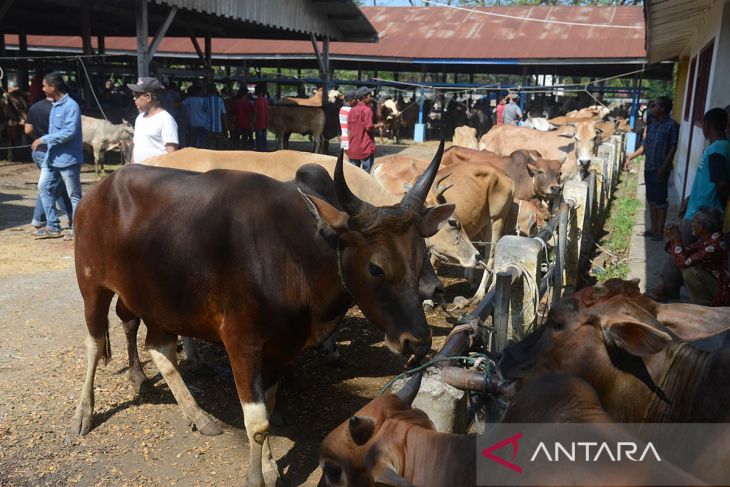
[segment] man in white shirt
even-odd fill
[[[133,144],[132,163],[143,163],[146,159],[175,151],[179,145],[177,124],[172,116],[162,108],[159,96],[165,87],[155,78],[144,77],[139,79],[138,83],[127,85],[133,93],[135,104],[140,112],[135,122]]]

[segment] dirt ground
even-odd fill
[[[118,318],[110,312],[112,360],[97,371],[94,428],[85,438],[71,435],[67,432],[84,376],[85,356],[82,304],[74,274],[73,243],[59,239],[35,240],[29,235],[38,171],[32,164],[0,162],[0,485],[240,485],[247,469],[248,448],[241,411],[226,354],[219,345],[202,344],[205,368],[193,372],[184,359],[180,364],[183,376],[201,406],[216,417],[225,431],[221,436],[205,437],[191,429],[180,413],[173,397],[143,348],[144,330],[139,337],[141,356],[149,380],[140,396],[134,395],[126,374],[125,339]],[[371,399],[391,377],[402,371],[403,361],[385,348],[381,333],[353,308],[337,335],[338,347],[348,367],[331,369],[317,352],[309,351],[296,361],[282,383],[280,408],[288,424],[272,428],[273,451],[290,485],[315,485],[320,474],[317,466],[319,441],[334,427]],[[426,313],[435,335],[434,347],[440,346],[451,325],[464,311],[452,315],[439,310]],[[403,152],[428,158],[435,152],[435,143],[409,147],[388,145],[380,153]],[[446,278],[448,300],[469,293],[461,278]],[[81,176],[86,191],[96,179],[91,166],[85,165]]]

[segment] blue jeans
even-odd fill
[[[364,170],[369,173],[373,164],[374,160],[374,155],[370,155],[369,157],[361,159],[350,159],[350,163],[362,168]]]
[[[267,129],[255,129],[255,139],[256,151],[266,152],[268,151],[267,142]]]
[[[41,173],[38,184],[38,187],[47,221],[47,227],[52,230],[57,231],[61,230],[59,218],[55,208],[55,197],[53,190],[59,183],[60,179],[65,186],[67,194],[70,198],[72,210],[72,214],[75,215],[78,204],[82,196],[82,191],[80,177],[81,164],[73,164],[75,165],[61,168],[45,166],[41,168]]]
[[[59,178],[55,188],[51,188],[52,193],[56,196],[55,203],[61,214],[68,214],[69,226],[72,226],[72,221],[71,202],[69,198],[62,178]],[[46,226],[46,216],[41,197],[39,192],[36,201],[32,221],[32,225],[36,227]],[[40,170],[45,156],[45,151],[33,151],[32,155],[33,161]]]

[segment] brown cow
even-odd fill
[[[277,140],[277,147],[280,149],[288,149],[288,141],[291,133],[298,133],[304,135],[311,135],[314,145],[313,152],[321,153],[323,146],[323,140],[322,135],[325,125],[325,111],[320,107],[316,107],[293,105],[275,105],[269,107],[268,129],[272,131],[275,135]]]
[[[442,487],[447,485],[462,486],[476,486],[476,436],[436,432],[433,425],[424,412],[410,407],[417,390],[406,386],[397,394],[385,394],[375,398],[327,435],[320,448],[320,463],[323,472],[318,487],[369,487],[377,484],[401,487]]]
[[[530,200],[534,198],[546,199],[561,193],[560,180],[560,162],[557,160],[543,159],[538,151],[530,150],[517,150],[506,156],[502,156],[486,151],[481,151],[452,146],[444,152],[442,168],[460,162],[488,164],[505,172],[515,182],[515,199],[522,200]]]
[[[434,190],[437,201],[453,203],[456,207],[455,214],[464,232],[473,240],[480,238],[486,242],[496,242],[504,235],[505,224],[512,210],[515,188],[514,182],[502,171],[487,164],[465,162],[453,164],[442,169],[437,177],[438,182]],[[373,177],[385,187],[395,192],[400,188],[403,193],[404,186],[412,183],[426,161],[402,156],[388,156],[378,160],[372,171]],[[472,301],[480,301],[485,294],[490,272],[485,272]],[[494,258],[494,244],[489,244],[487,268],[491,270]]]
[[[642,441],[619,426],[609,426],[613,421],[602,405],[595,389],[587,382],[579,378],[563,374],[547,373],[527,383],[516,395],[511,402],[503,419],[503,423],[536,423],[551,424],[584,423],[583,432],[590,432],[590,442],[614,444],[631,440]],[[640,462],[606,462],[589,467],[581,464],[571,464],[566,473],[568,483],[578,475],[585,478],[601,477],[601,485],[609,481],[613,485],[707,485],[700,480],[663,459],[660,465]],[[542,485],[548,473],[528,466],[520,479],[521,485]],[[545,437],[531,437],[532,441],[549,443],[555,439],[548,426],[544,433]],[[497,476],[505,471],[499,468],[493,472]],[[571,484],[555,484],[556,478],[551,478],[551,485],[569,485]],[[559,430],[561,426],[554,426],[555,430]],[[499,478],[492,478],[496,483]]]
[[[477,129],[465,125],[465,126],[456,127],[455,130],[453,140],[453,146],[462,147],[475,150],[478,149],[478,142],[476,137]]]
[[[665,422],[722,421],[730,418],[730,397],[725,392],[730,389],[730,348],[726,347],[712,353],[701,350],[682,340],[697,340],[716,335],[730,328],[730,308],[711,308],[689,304],[659,304],[640,293],[637,282],[632,281],[610,280],[602,286],[586,288],[563,300],[549,312],[547,324],[506,349],[499,366],[504,382],[502,390],[508,396],[529,380],[546,372],[561,372],[582,378],[593,386],[611,417],[618,422]]]
[[[218,151],[188,148],[146,160],[145,165],[174,168],[202,172],[214,169],[231,169],[260,173],[281,181],[293,180],[298,169],[305,164],[314,163],[324,167],[333,178],[335,169],[335,158],[330,156],[285,150],[267,153],[244,151]],[[457,222],[449,218],[449,224],[442,226],[436,234],[427,239],[428,250],[446,263],[456,263],[466,268],[475,267],[479,262],[479,253]],[[350,188],[357,197],[375,206],[385,206],[397,204],[403,191],[393,193],[385,191],[370,174],[351,164],[345,164],[344,171]]]
[[[77,279],[83,300],[88,333],[86,377],[71,429],[75,434],[86,434],[91,430],[94,402],[94,378],[99,359],[110,357],[108,306],[116,293],[117,313],[124,322],[146,321],[148,351],[184,413],[203,434],[219,434],[220,429],[194,399],[177,370],[176,337],[182,335],[223,343],[230,359],[250,447],[248,486],[264,486],[263,461],[269,474],[279,475],[268,444],[268,414],[275,391],[277,372],[296,358],[302,350],[320,343],[333,331],[354,300],[366,317],[385,332],[386,344],[392,351],[421,358],[431,349],[431,333],[417,297],[418,281],[425,252],[424,242],[451,213],[454,206],[422,207],[437,171],[443,149],[443,142],[427,171],[400,204],[381,208],[370,205],[352,194],[344,179],[342,155],[338,160],[333,189],[344,212],[295,183],[283,183],[258,174],[220,170],[198,173],[138,165],[125,167],[95,186],[83,199],[74,218]]]
[[[561,179],[570,180],[587,170],[597,149],[597,136],[601,133],[592,122],[581,122],[573,126],[564,126],[560,130],[549,132],[541,132],[527,128],[508,125],[497,125],[481,138],[479,145],[480,150],[486,149],[502,155],[509,155],[517,150],[524,149],[537,150],[544,158],[558,160],[562,162]]]
[[[5,132],[7,142],[7,159],[12,160],[15,152],[14,147],[22,146],[24,132],[22,126],[27,118],[28,106],[26,95],[20,91],[16,91],[4,92],[0,98],[0,129],[0,133]]]
[[[307,98],[285,97],[278,101],[278,105],[296,105],[312,107],[321,107],[323,104],[323,92],[320,86],[311,97]]]

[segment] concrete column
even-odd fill
[[[588,183],[576,180],[571,180],[566,182],[563,188],[563,196],[566,201],[572,201],[576,204],[574,211],[570,213],[565,266],[565,286],[575,287],[578,281],[580,266],[580,257],[582,250],[582,235],[586,212],[586,206],[588,202]]]
[[[436,431],[460,434],[466,433],[466,417],[467,397],[466,393],[445,383],[441,378],[441,369],[437,367],[430,367],[424,373],[419,392],[413,402],[413,407],[423,410],[433,423]],[[401,389],[408,379],[400,379],[394,383],[391,389],[394,393]]]
[[[544,255],[544,249],[539,241],[531,238],[507,235],[502,237],[495,246],[494,273],[509,269],[511,265],[516,267],[522,274],[512,286],[509,315],[509,321],[511,325],[508,330],[508,339],[512,342],[519,341],[524,335],[524,331],[535,321],[537,314],[535,303],[535,294],[539,292],[539,285],[541,277],[540,265]]]

